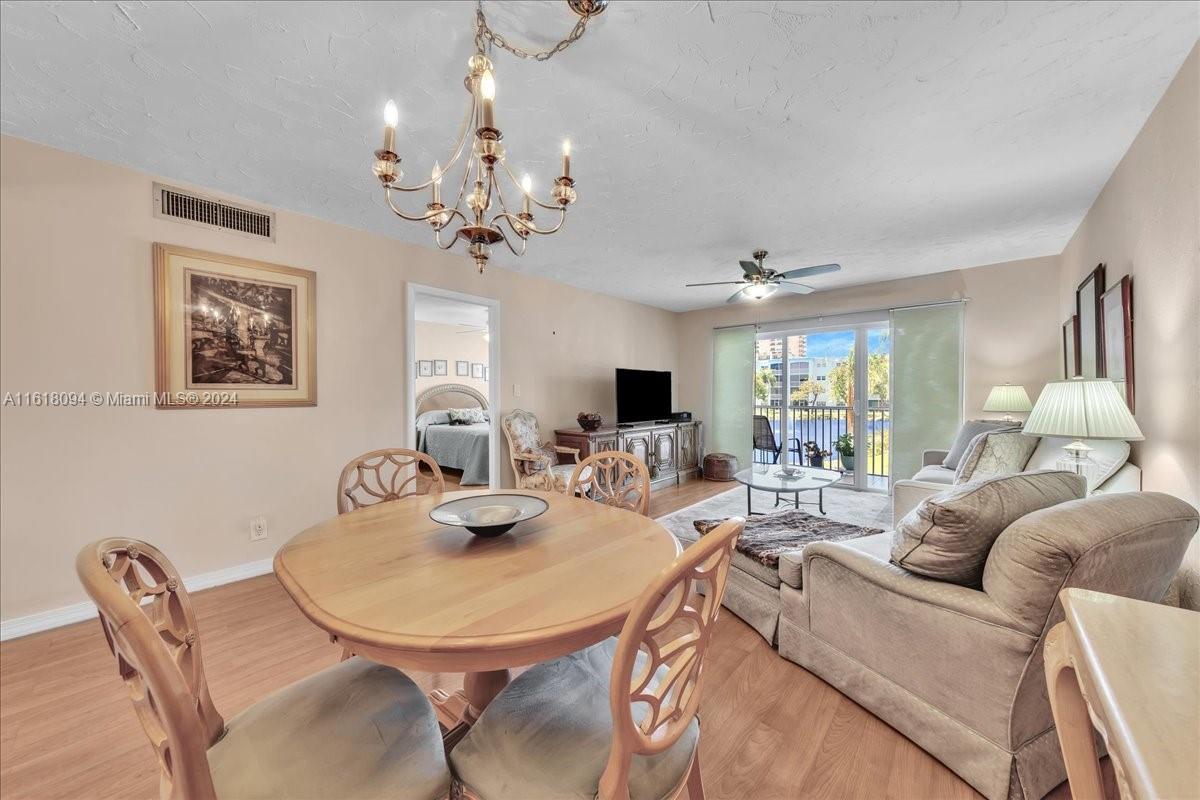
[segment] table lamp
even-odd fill
[[[992,388],[983,406],[983,411],[990,412],[1004,412],[1004,421],[1014,421],[1011,412],[1028,412],[1033,408],[1024,386],[1006,383]]]
[[[1089,477],[1095,464],[1088,455],[1092,449],[1079,440],[1090,439],[1144,440],[1143,435],[1123,396],[1112,380],[1074,378],[1046,384],[1022,430],[1026,435],[1068,437],[1074,441],[1064,447],[1067,455],[1057,463],[1060,468]]]

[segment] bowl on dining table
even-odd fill
[[[503,534],[520,522],[535,518],[548,510],[548,503],[541,498],[519,494],[487,494],[456,499],[440,504],[430,511],[429,515],[432,520],[443,525],[465,528],[476,536],[490,538]]]

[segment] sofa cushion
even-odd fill
[[[1088,455],[1097,466],[1088,481],[1088,491],[1092,491],[1112,477],[1127,461],[1130,453],[1130,446],[1127,441],[1119,440],[1088,440],[1082,442],[1093,449]],[[1042,437],[1026,465],[1027,470],[1044,469],[1056,469],[1057,460],[1067,455],[1062,448],[1075,440],[1063,437]]]
[[[939,465],[930,465],[924,467],[913,476],[911,480],[944,484],[948,486],[953,484],[955,474],[955,470]]]
[[[1038,442],[1038,438],[1025,435],[1018,430],[984,432],[975,438],[960,462],[953,483],[960,484],[1023,471]]]
[[[925,499],[916,508],[897,523],[892,542],[891,559],[898,566],[924,576],[967,586],[978,586],[982,580],[984,567],[993,542],[1013,522],[1030,512],[1085,496],[1086,483],[1082,477],[1068,472],[1044,471],[1002,476],[972,483],[965,483]]]
[[[982,433],[994,430],[1005,430],[1020,429],[1021,423],[1001,420],[968,420],[960,427],[953,444],[941,465],[948,469],[956,470],[961,460],[975,437]]]

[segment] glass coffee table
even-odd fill
[[[823,507],[823,489],[839,481],[842,477],[842,472],[812,467],[756,464],[752,468],[743,470],[735,474],[734,479],[747,486],[747,515],[762,514],[752,510],[752,489],[776,493],[776,508],[783,502],[782,495],[792,494],[794,508],[798,509],[800,505],[799,494],[804,491],[816,490],[818,494],[817,506],[822,514],[826,513]],[[787,470],[795,471],[791,475],[785,474]]]

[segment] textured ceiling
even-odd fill
[[[487,306],[436,296],[421,294],[416,297],[416,306],[414,317],[417,321],[433,322],[487,328],[489,314]]]
[[[581,41],[546,64],[496,54],[498,120],[517,174],[527,167],[544,193],[557,171],[558,142],[571,136],[580,199],[561,234],[534,242],[524,260],[498,254],[497,264],[676,310],[720,304],[728,289],[683,289],[683,282],[735,278],[737,261],[758,245],[770,250],[777,269],[838,260],[845,270],[810,281],[821,289],[1059,252],[1197,39],[1200,15],[1195,2],[910,2],[904,3],[614,2]],[[391,95],[402,108],[397,147],[412,178],[444,158],[466,106],[461,80],[471,51],[473,3],[322,3],[98,2],[94,3],[3,3],[1,122],[3,132],[420,244],[431,243],[426,227],[391,218],[369,173],[370,151],[379,145],[382,104]],[[497,30],[542,46],[566,32],[575,18],[558,2],[487,3]]]

